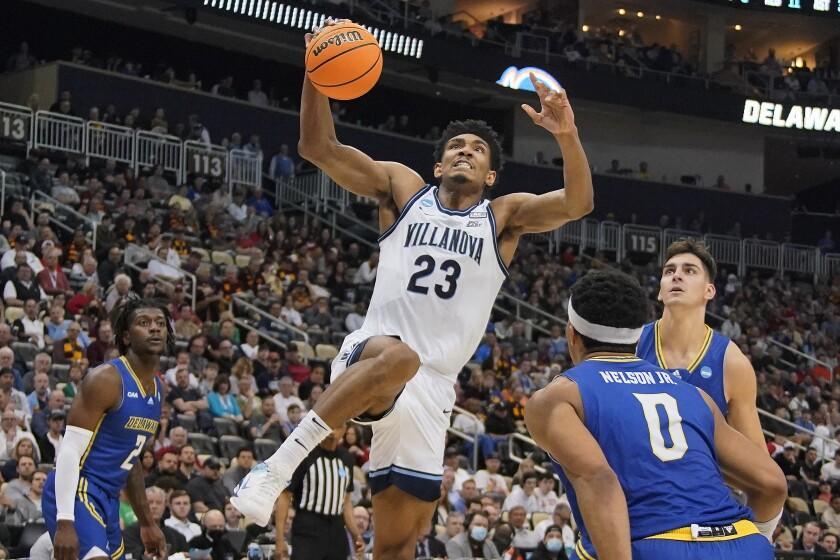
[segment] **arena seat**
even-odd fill
[[[245,439],[236,435],[222,435],[219,439],[219,446],[222,456],[227,458],[233,460],[239,449],[248,445],[248,441]]]
[[[38,352],[38,348],[33,344],[26,342],[13,342],[11,347],[14,352],[16,357],[26,362],[33,362],[35,356]]]
[[[24,310],[20,307],[7,307],[5,311],[5,315],[6,321],[10,324],[24,316]]]
[[[212,251],[211,256],[211,260],[213,264],[225,266],[232,265],[236,264],[233,258],[229,253],[222,251]]]
[[[192,246],[190,250],[200,255],[203,262],[211,262],[210,253],[206,249],[199,247]]]
[[[259,438],[254,441],[254,450],[257,461],[263,461],[272,455],[276,451],[279,446],[279,443],[271,439]]]
[[[532,514],[531,521],[533,527],[534,527],[543,521],[550,518],[550,514],[543,512],[536,512]]]
[[[311,345],[303,341],[292,341],[291,344],[294,345],[297,350],[300,354],[303,361],[307,361],[316,357],[316,355]]]
[[[219,417],[213,419],[215,427],[219,435],[222,436],[228,435],[229,436],[235,436],[239,433],[237,424],[234,420],[227,418],[223,418]]]
[[[790,509],[795,512],[802,512],[810,514],[810,509],[807,504],[802,498],[794,497],[789,497],[787,500],[787,504]]]
[[[247,267],[250,262],[251,258],[249,255],[245,255],[237,254],[235,257],[235,263],[237,267],[243,268]]]
[[[320,360],[330,361],[337,356],[339,350],[336,346],[329,344],[318,344],[315,348],[315,356]]]
[[[211,437],[205,434],[196,432],[190,432],[188,435],[188,441],[195,449],[197,454],[201,454],[218,455],[215,443]]]
[[[195,416],[184,414],[177,414],[177,417],[179,425],[185,428],[189,432],[195,432],[197,427],[197,422]]]
[[[829,503],[823,500],[819,499],[813,499],[813,505],[814,511],[817,516],[821,516],[824,511],[829,507]]]

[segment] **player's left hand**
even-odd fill
[[[534,73],[530,73],[530,79],[540,100],[541,108],[540,113],[527,104],[523,104],[522,108],[535,124],[545,129],[554,135],[559,135],[575,131],[574,115],[565,91],[561,89],[558,93],[552,90],[542,82],[537,79]]]
[[[166,559],[168,555],[167,547],[165,537],[161,529],[155,524],[150,526],[141,526],[140,531],[140,537],[145,549],[145,554],[154,558],[161,559]]]

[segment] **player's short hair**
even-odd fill
[[[489,125],[484,120],[469,119],[462,121],[451,121],[442,132],[442,134],[435,147],[434,156],[436,162],[440,162],[446,148],[446,144],[454,137],[464,134],[473,134],[479,137],[487,143],[490,149],[491,169],[497,173],[500,173],[504,164],[504,160],[502,156],[502,147],[498,133]]]
[[[617,328],[638,329],[644,325],[648,316],[648,298],[636,279],[625,273],[615,270],[607,271],[592,271],[576,282],[571,289],[571,296],[574,306],[574,311],[583,319],[594,324]],[[601,351],[635,353],[635,344],[627,345],[601,342],[578,333],[586,349],[591,352],[597,350]]]
[[[171,315],[167,305],[158,300],[138,298],[131,298],[121,305],[115,308],[112,312],[111,321],[118,350],[122,354],[126,354],[129,348],[124,339],[130,328],[135,316],[136,312],[141,309],[158,309],[163,313],[166,323],[167,337],[165,353],[171,355],[174,350],[175,337]]]
[[[709,278],[709,282],[714,282],[717,275],[717,266],[715,260],[704,243],[693,238],[683,238],[672,243],[666,248],[665,263],[676,255],[683,254],[691,254],[696,256],[701,262]]]

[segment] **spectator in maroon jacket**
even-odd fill
[[[96,340],[91,343],[87,349],[87,356],[90,367],[94,367],[104,362],[105,355],[109,349],[114,348],[113,331],[110,321],[104,320],[99,323]]]

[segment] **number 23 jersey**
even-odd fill
[[[481,341],[494,303],[507,272],[498,250],[495,220],[489,200],[483,200],[469,209],[458,211],[446,208],[439,199],[437,186],[426,185],[410,199],[392,226],[379,237],[380,256],[373,295],[361,330],[370,335],[396,335],[418,354],[423,365],[454,381]]]

